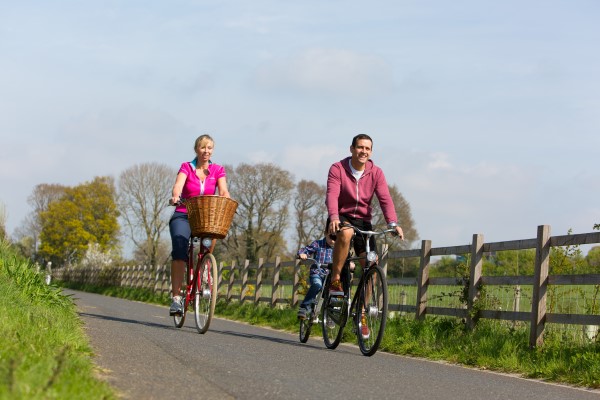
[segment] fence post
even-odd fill
[[[401,304],[402,306],[406,306],[407,302],[407,295],[405,290],[401,290],[403,291],[400,294],[401,300]],[[402,316],[406,315],[406,313],[405,311],[401,311],[400,315]]]
[[[539,225],[537,232],[537,239],[533,287],[531,316],[530,337],[529,344],[531,348],[543,345],[543,332],[545,327],[546,313],[546,298],[548,282],[550,244],[550,226],[546,225]]]
[[[429,268],[431,253],[431,240],[423,240],[422,243],[420,258],[420,265],[417,280],[417,293],[416,316],[416,320],[422,320],[425,316],[427,301],[427,290],[429,278]]]
[[[300,284],[299,283],[300,279],[299,275],[300,271],[300,260],[296,260],[296,262],[294,268],[294,279],[293,283],[292,302],[292,307],[296,306],[298,302],[298,292]]]
[[[229,281],[227,293],[227,302],[231,301],[232,295],[232,291],[235,279],[235,260],[233,260],[231,264],[230,271]]]
[[[472,329],[473,329],[479,317],[477,309],[474,312],[474,306],[480,295],[481,277],[482,271],[483,249],[483,234],[474,234],[473,236],[471,248],[471,259],[469,283],[467,305],[467,326]]]
[[[273,278],[273,282],[271,300],[271,307],[275,307],[277,305],[278,295],[277,290],[279,289],[280,279],[279,277],[281,268],[281,263],[280,258],[278,255],[275,259],[275,264]]]
[[[249,260],[245,260],[244,265],[242,269],[242,280],[240,294],[240,303],[243,303],[245,300],[247,289],[248,274],[249,264]]]
[[[258,261],[257,272],[256,276],[255,297],[254,301],[255,305],[259,304],[262,291],[262,275],[264,264],[264,259],[259,257]]]
[[[515,288],[514,296],[513,311],[514,312],[518,312],[520,309],[521,288],[521,287],[522,286],[518,285]],[[516,319],[513,319],[513,323],[512,324],[513,328],[515,328],[517,323]]]

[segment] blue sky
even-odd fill
[[[474,233],[482,233],[487,242],[535,237],[537,225],[550,224],[554,235],[589,232],[600,219],[599,129],[600,125],[600,2],[594,1],[326,1],[100,1],[0,1],[0,199],[8,215],[7,228],[11,234],[30,210],[25,200],[38,183],[76,185],[103,175],[115,176],[136,163],[157,162],[175,167],[192,156],[193,139],[201,133],[211,133],[217,142],[213,159],[219,163],[272,162],[293,173],[296,179],[310,179],[324,184],[329,164],[348,155],[350,140],[356,133],[369,133],[374,139],[373,160],[383,168],[390,183],[397,185],[410,204],[420,236],[438,246],[466,244]]]

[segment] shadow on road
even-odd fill
[[[256,340],[260,340],[284,344],[307,348],[318,350],[329,351],[333,351],[325,347],[310,343],[302,343],[298,341],[268,336],[238,332],[231,331],[227,330],[215,330],[211,329],[210,332],[225,335],[231,336],[242,337]],[[338,347],[337,351],[342,351],[342,347]],[[355,354],[352,352],[347,352],[350,354]]]
[[[131,319],[122,318],[111,316],[95,314],[83,312],[79,312],[78,314],[83,317],[88,317],[92,318],[112,321],[121,322],[132,324],[141,325],[158,328],[171,330],[172,329],[177,329],[169,325],[154,323],[152,322],[142,321]]]

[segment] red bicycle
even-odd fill
[[[175,326],[180,329],[184,324],[187,312],[189,308],[193,308],[195,317],[195,322],[198,332],[202,334],[208,330],[215,308],[217,297],[217,282],[218,272],[216,259],[210,251],[212,240],[211,238],[205,238],[191,237],[188,247],[188,259],[186,265],[186,286],[182,294],[183,304],[183,310],[182,314],[177,314],[173,316]]]
[[[218,196],[197,196],[181,200],[186,205],[191,231],[191,235],[188,246],[188,259],[186,265],[185,289],[182,294],[183,302],[183,313],[173,315],[175,327],[179,328],[183,326],[187,312],[190,307],[194,310],[196,327],[199,333],[204,334],[208,329],[214,312],[218,294],[218,272],[216,259],[211,252],[213,245],[213,240],[225,238],[238,203],[231,199]]]

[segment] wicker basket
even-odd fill
[[[221,239],[226,237],[238,204],[235,200],[219,196],[197,196],[185,200],[185,204],[187,208],[189,221],[193,237],[207,237]]]

